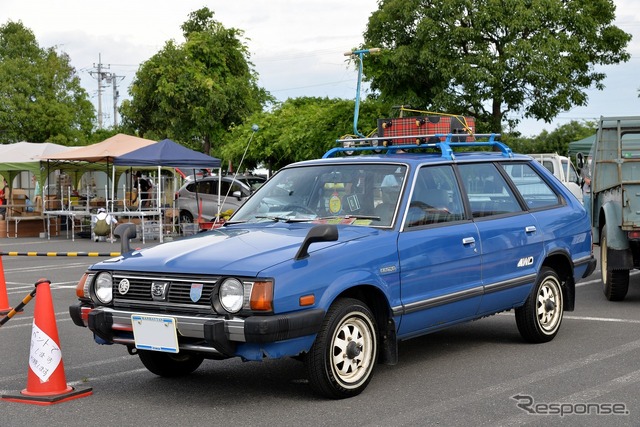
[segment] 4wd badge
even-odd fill
[[[525,257],[520,259],[517,265],[517,267],[523,267],[531,265],[534,263],[534,259],[531,255],[530,257]]]

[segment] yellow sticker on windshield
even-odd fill
[[[340,212],[341,208],[341,200],[337,193],[334,193],[331,197],[329,201],[329,211],[333,214]]]

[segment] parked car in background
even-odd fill
[[[582,186],[580,177],[571,161],[568,157],[562,156],[556,153],[546,153],[542,154],[531,154],[532,157],[546,168],[569,189],[574,196],[581,202],[583,201]]]
[[[231,211],[235,212],[253,192],[267,180],[263,177],[250,175],[238,175],[235,179],[231,176],[223,176],[221,183],[218,176],[209,176],[186,182],[178,191],[176,195],[176,207],[179,211],[181,223],[190,223],[199,217],[199,209],[203,220],[210,221],[218,214],[218,206],[220,202],[220,212]]]

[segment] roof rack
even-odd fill
[[[344,153],[348,156],[360,151],[391,152],[398,150],[404,150],[431,148],[440,150],[443,159],[452,160],[456,158],[452,148],[461,147],[489,147],[496,151],[500,151],[504,157],[513,157],[513,152],[508,146],[496,139],[502,135],[493,133],[489,134],[475,134],[473,135],[476,140],[469,142],[457,142],[469,136],[466,134],[451,134],[438,134],[407,136],[409,135],[396,136],[357,138],[339,139],[335,141],[343,146],[331,148],[324,154],[322,158],[328,158],[333,156],[338,153]],[[405,140],[409,137],[416,140],[416,144],[393,144],[397,140]],[[477,141],[478,138],[487,139],[486,141]],[[424,141],[435,141],[433,142],[422,142]]]

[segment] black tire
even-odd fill
[[[563,318],[564,309],[562,289],[559,277],[554,270],[548,267],[543,267],[540,272],[538,279],[524,305],[515,310],[516,323],[521,336],[527,341],[533,343],[541,343],[550,341],[556,336]]]
[[[183,210],[184,211],[180,211],[180,215],[179,220],[181,224],[183,224],[188,223],[186,224],[192,223],[194,222],[192,214],[189,211]]]
[[[151,372],[159,376],[166,377],[175,377],[187,375],[193,372],[200,366],[205,357],[191,353],[171,353],[143,350],[138,350],[137,353],[144,366]]]
[[[305,364],[310,385],[313,391],[323,396],[336,399],[351,397],[360,394],[366,387],[371,380],[378,353],[378,335],[375,319],[366,305],[355,299],[346,298],[337,300],[329,309],[316,339],[305,360]]]
[[[601,278],[603,285],[603,292],[606,298],[610,301],[623,301],[628,291],[629,283],[629,270],[614,270],[609,267],[608,262],[608,257],[607,238],[606,227],[603,227],[601,235],[600,246],[601,272]]]

